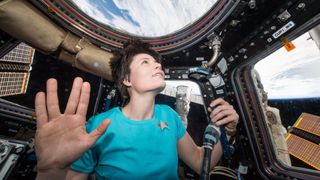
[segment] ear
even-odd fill
[[[125,77],[127,78],[124,78],[123,82],[122,82],[125,86],[130,87],[132,85],[130,81],[128,76]]]

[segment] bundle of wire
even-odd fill
[[[233,179],[240,180],[240,176],[238,175],[237,177],[237,173],[236,170],[234,170],[230,168],[222,166],[215,166],[213,170],[212,171],[211,170],[209,174],[210,176],[213,175],[220,175],[232,178]]]

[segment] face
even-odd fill
[[[147,54],[138,54],[134,56],[132,61],[130,65],[130,80],[124,80],[125,85],[130,87],[130,91],[134,91],[138,93],[151,92],[155,92],[156,94],[160,92],[164,89],[165,85],[164,77],[164,73],[160,64],[151,56]]]

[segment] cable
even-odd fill
[[[238,177],[234,176],[221,172],[213,172],[209,174],[211,175],[209,176],[214,175],[221,175],[232,178],[237,180],[237,178]]]
[[[232,169],[228,167],[222,166],[215,166],[214,169],[227,169],[235,173],[236,173],[236,170]]]
[[[229,172],[232,173],[236,174],[236,171],[230,168],[222,166],[217,166],[212,170],[224,170]]]
[[[213,170],[209,173],[210,177],[212,175],[220,175],[229,177],[234,179],[238,179],[237,176],[237,175],[236,171],[230,168],[222,166],[215,166]]]
[[[239,170],[237,173],[238,180],[241,180],[241,174]]]

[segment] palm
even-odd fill
[[[91,147],[100,135],[104,132],[108,125],[108,122],[102,124],[94,131],[90,134],[87,133],[85,127],[85,121],[88,103],[89,101],[90,87],[88,83],[82,83],[82,79],[79,78],[75,79],[68,103],[64,114],[61,114],[59,109],[56,88],[56,80],[48,80],[47,87],[47,98],[45,99],[44,93],[38,93],[36,99],[37,126],[36,141],[36,150],[38,161],[38,169],[60,168],[64,168],[77,159],[87,150]]]
[[[46,163],[53,162],[57,162],[56,166],[58,166],[61,168],[66,166],[72,162],[89,148],[85,143],[84,139],[86,138],[87,134],[83,123],[77,120],[75,116],[71,115],[61,116],[61,118],[55,119],[50,122],[39,129],[36,135],[37,143],[37,148],[38,164],[45,167],[51,165]],[[58,121],[64,121],[62,122]]]

